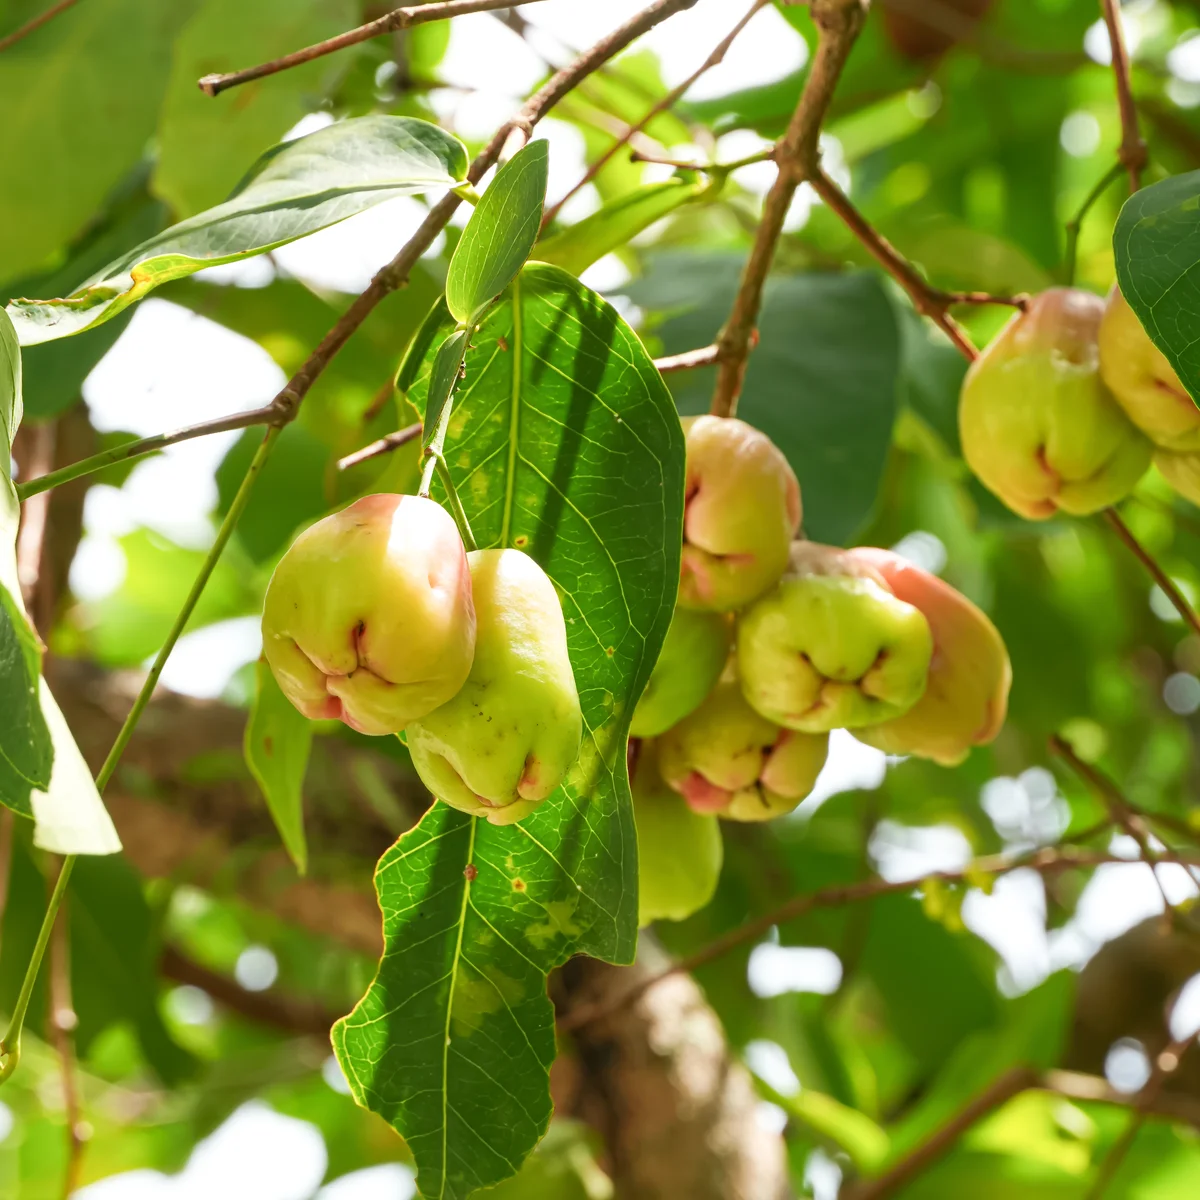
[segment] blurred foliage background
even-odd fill
[[[1046,749],[1055,732],[1118,781],[1130,801],[1173,821],[1175,843],[1195,842],[1200,645],[1100,520],[1019,521],[972,481],[958,453],[955,411],[964,362],[872,264],[837,218],[801,191],[778,255],[740,413],[779,442],[802,480],[808,537],[904,548],[990,612],[1015,666],[1009,721],[999,740],[953,771],[912,760],[891,765],[843,743],[840,772],[793,820],[727,829],[725,868],[715,902],[687,922],[655,930],[668,950],[684,954],[795,894],[877,873],[903,880],[994,852],[1051,845],[1104,819],[1102,805]],[[319,1030],[359,996],[373,972],[371,863],[426,802],[398,743],[322,728],[306,786],[313,881],[365,900],[358,925],[320,911],[284,859],[239,751],[249,663],[212,699],[168,699],[154,709],[113,789],[127,856],[80,862],[69,896],[71,973],[88,1181],[130,1170],[178,1172],[201,1141],[249,1102],[316,1126],[326,1156],[289,1192],[285,1159],[262,1150],[261,1196],[408,1195],[404,1147],[379,1119],[354,1107]],[[1071,1067],[1135,1092],[1168,1035],[1169,1003],[1200,969],[1200,937],[1188,919],[1166,930],[1148,868],[1131,864],[1041,878],[1031,871],[960,893],[929,887],[802,918],[698,973],[735,1053],[755,1071],[767,1120],[784,1133],[796,1193],[834,1197],[840,1179],[902,1155],[1014,1062]],[[472,90],[439,74],[455,33],[443,22],[388,36],[209,101],[194,85],[198,75],[264,60],[379,14],[350,0],[87,0],[0,57],[0,294],[62,296],[100,264],[159,229],[220,200],[257,155],[299,123],[385,111],[444,122],[477,149],[483,138],[455,121]],[[961,39],[903,31],[910,0],[878,0],[838,89],[823,145],[826,162],[876,228],[942,288],[1032,292],[1063,279],[1068,222],[1113,162],[1120,129],[1097,0],[928,0],[927,16],[987,9]],[[415,458],[407,450],[342,471],[338,459],[413,418],[398,408],[390,382],[408,340],[442,284],[455,228],[335,358],[282,440],[192,623],[193,632],[256,615],[273,563],[298,528],[365,489],[412,489]],[[126,467],[54,495],[39,627],[55,659],[49,671],[85,752],[103,751],[128,681],[160,644],[202,557],[203,537],[171,539],[136,507],[112,586],[86,586],[98,560],[76,556],[83,522],[137,480]],[[771,169],[761,164],[734,173],[605,258],[587,279],[622,305],[657,354],[708,344],[727,314]],[[1129,1117],[1124,1109],[1030,1091],[981,1122],[901,1194],[909,1198],[1084,1197]],[[1200,168],[1200,4],[1133,0],[1123,8],[1152,179]],[[290,374],[352,298],[306,279],[281,257],[255,272],[208,272],[157,295],[256,344]],[[68,1150],[63,1086],[40,995],[26,1064],[0,1097],[0,1193],[37,1200],[60,1195]],[[125,315],[92,332],[27,352],[26,421],[15,455],[23,474],[40,452],[70,462],[126,435],[91,422],[83,383],[132,323]],[[679,103],[650,122],[636,146],[649,155],[719,163],[754,153],[783,130],[804,78],[803,66],[784,78]],[[594,160],[667,92],[655,51],[636,46],[556,109],[551,161]],[[1200,1141],[1193,1126],[1150,1119],[1104,1194],[1170,1200],[1200,1191]],[[1121,508],[1126,521],[1188,595],[1200,596],[1200,514],[1152,474]],[[602,1145],[582,1126],[564,1120],[504,1197],[595,1198],[608,1194]],[[10,1008],[41,916],[45,865],[17,827],[0,936],[0,1008]],[[1080,230],[1078,283],[1104,293],[1114,280],[1110,232],[1126,188],[1122,178],[1104,192]],[[517,37],[553,63],[569,53],[538,29],[552,3],[469,19],[502,59]],[[632,163],[622,151],[558,218],[559,228],[672,168]],[[236,438],[215,469],[215,518],[232,496],[258,436]],[[683,413],[707,407],[711,370],[670,376]],[[1200,1104],[1200,1060],[1193,1049],[1166,1089]],[[701,4],[712,42],[694,46],[697,64],[739,14],[716,2]],[[793,28],[811,49],[816,39],[805,7],[788,4],[760,15]],[[982,345],[1008,316],[1004,308],[970,308],[963,320]],[[146,432],[185,423],[162,394],[147,396]],[[0,37],[38,11],[36,0],[0,0]],[[1197,890],[1183,868],[1163,868],[1163,887],[1178,902]],[[1106,828],[1087,843],[1136,857],[1136,848]]]

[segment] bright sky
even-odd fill
[[[146,435],[263,404],[286,380],[262,348],[218,325],[159,299],[144,301],[124,335],[87,381],[85,393],[96,427]],[[359,1172],[318,1191],[325,1171],[326,1151],[317,1128],[253,1102],[244,1106],[195,1150],[183,1174],[170,1179],[150,1171],[133,1172],[84,1188],[77,1200],[309,1200],[403,1200],[414,1193],[409,1172],[393,1165]],[[557,65],[642,7],[644,0],[548,0],[521,9],[537,29],[533,49],[487,14],[457,19],[442,75],[474,93],[447,90],[434,96],[440,115],[465,136],[489,135],[544,71],[538,53]],[[1100,869],[1085,892],[1077,915],[1065,928],[1046,934],[1044,889],[1036,873],[1020,871],[1000,881],[991,896],[971,892],[963,918],[1003,956],[1002,983],[1008,992],[1026,991],[1062,965],[1081,965],[1104,942],[1162,907],[1148,867],[1132,863]],[[232,433],[185,443],[136,468],[123,489],[92,488],[85,516],[86,534],[71,582],[80,599],[97,599],[120,584],[125,561],[114,539],[142,524],[188,545],[205,545],[212,535],[213,470],[236,438]],[[274,254],[282,270],[324,286],[355,293],[398,250],[423,216],[422,205],[408,198],[385,205]],[[258,622],[251,618],[214,626],[182,638],[163,676],[168,687],[199,696],[219,696],[235,670],[259,654]],[[781,77],[804,63],[808,48],[770,6],[756,16],[720,66],[709,73],[690,95],[712,95]],[[643,40],[659,53],[668,84],[681,82],[702,62],[745,9],[726,0],[702,0]],[[965,837],[951,826],[915,831],[884,823],[870,849],[883,876],[896,880],[964,865],[970,854]],[[761,994],[833,990],[842,966],[829,951],[766,944],[750,960],[750,985]],[[1027,772],[1020,780],[995,781],[981,801],[998,825],[1054,836],[1054,781]],[[855,787],[879,787],[888,765],[882,754],[836,732],[829,761],[815,791],[794,819],[804,820],[829,797]],[[570,126],[548,119],[538,129],[551,143],[550,201],[560,197],[583,172],[581,138]],[[782,1091],[797,1087],[786,1053],[772,1042],[759,1042],[747,1053],[751,1067]],[[243,286],[262,286],[272,278],[269,262],[257,260],[211,274]],[[927,533],[908,537],[902,551],[936,571],[944,562],[944,548]],[[1199,39],[1179,49],[1171,70],[1182,82],[1200,79]],[[723,158],[744,156],[764,144],[752,135],[734,134],[716,148]],[[1180,868],[1165,867],[1162,879],[1173,899],[1195,890]],[[624,282],[618,266],[601,262],[588,278],[600,289]],[[814,1164],[814,1182],[825,1195],[836,1185],[837,1166],[830,1161]],[[766,165],[746,169],[738,178],[755,192],[768,187],[772,170]],[[1200,1023],[1199,985],[1175,1016]],[[567,215],[583,216],[596,202],[589,188],[572,201]],[[1108,50],[1102,25],[1089,33],[1088,51],[1100,59]],[[1064,128],[1064,139],[1078,143],[1090,130]],[[294,132],[306,132],[324,122],[315,115]],[[808,200],[801,198],[792,222],[802,221]]]

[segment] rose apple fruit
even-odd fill
[[[415,496],[380,494],[363,497],[340,512],[320,520],[299,535],[277,565],[266,592],[262,625],[264,654],[284,694],[306,717],[339,719],[360,732],[375,735],[394,734],[449,700],[466,682],[474,651],[476,625],[466,553],[454,521],[439,504]]]
[[[741,607],[769,588],[787,565],[789,543],[801,524],[800,487],[785,457],[767,436],[738,419],[703,416],[685,421],[686,449],[685,509],[679,604],[687,608],[727,612]]]
[[[554,585],[533,559],[517,549],[471,551],[469,561],[477,625],[475,656],[465,684],[448,702],[407,727],[407,742],[415,767],[432,793],[447,804],[504,826],[524,818],[555,791],[579,755],[582,732],[582,714],[568,654],[565,622]]]
[[[1016,314],[968,370],[960,395],[959,424],[964,457],[978,478],[1012,510],[1029,519],[1047,519],[1060,510],[1076,515],[1087,515],[1112,505],[1130,492],[1150,464],[1151,444],[1129,419],[1100,377],[1098,336],[1105,305],[1099,297],[1077,289],[1058,288],[1044,292],[1031,301],[1026,311]]]
[[[901,715],[921,699],[932,652],[932,639],[928,622],[919,609],[894,595],[876,569],[843,550],[810,542],[794,543],[789,568],[774,589],[746,609],[737,620],[737,668],[746,699],[763,717],[787,728],[812,734],[873,724]]]
[[[888,722],[854,730],[856,738],[891,754],[920,756],[950,767],[964,760],[973,746],[991,743],[1004,723],[1012,677],[1010,658],[998,630],[981,610],[949,584],[889,550],[862,547],[848,553],[877,570],[895,596],[919,609],[928,621],[933,637],[933,650],[925,692],[908,712]]]

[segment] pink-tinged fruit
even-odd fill
[[[406,738],[414,766],[433,795],[453,807],[504,826],[525,818],[556,790],[578,757],[582,734],[582,715],[568,654],[565,621],[554,585],[533,559],[517,549],[475,551],[468,554],[477,622],[476,650],[469,676],[460,691],[448,702],[408,727]]]
[[[855,730],[857,738],[892,755],[917,755],[951,767],[963,761],[973,746],[988,744],[996,737],[1004,723],[1012,677],[1011,663],[1003,640],[990,619],[966,597],[944,581],[888,550],[858,547],[848,553],[878,571],[895,595],[919,609],[928,621],[933,636],[933,652],[924,696],[905,714],[891,721]]]
[[[799,484],[785,457],[767,436],[738,419],[703,416],[685,420],[686,452],[685,508],[679,604],[686,608],[725,612],[740,608],[769,588],[787,565],[789,543],[800,526],[801,504]]]
[[[363,497],[340,512],[320,520],[299,535],[277,565],[266,592],[262,625],[264,654],[285,696],[311,719],[338,719],[364,734],[390,735],[441,705],[458,691],[468,677],[475,646],[475,616],[465,550],[453,520],[436,502],[412,496],[380,494]]]
[[[727,680],[719,682],[701,706],[658,741],[659,767],[667,784],[684,798],[693,812],[746,822],[767,820],[793,810],[811,791],[826,759],[828,735],[806,735],[782,729],[751,709],[736,682]]]
[[[1200,412],[1165,356],[1154,344],[1118,288],[1114,287],[1109,296],[1099,331],[1100,370],[1104,381],[1131,421],[1155,444],[1172,451],[1200,451]]]
[[[764,718],[789,729],[818,734],[840,727],[854,728],[897,717],[912,707],[923,694],[933,646],[928,622],[918,609],[893,594],[877,570],[842,550],[810,542],[796,542],[792,548],[791,564],[775,588],[740,614],[737,625],[737,666],[745,698]]]
[[[1101,298],[1081,290],[1058,288],[1033,297],[1026,312],[1016,314],[968,370],[960,396],[959,425],[964,457],[976,476],[1013,511],[1031,520],[1047,519],[1060,511],[1087,516],[1113,504],[1130,493],[1149,465],[1152,445],[1131,421],[1101,379],[1098,336],[1105,306]]]
[[[658,767],[655,743],[644,742],[631,781],[631,785],[638,844],[639,886],[639,925],[662,919],[681,921],[705,906],[715,893],[723,858],[723,842],[716,815],[697,812],[663,781]]]

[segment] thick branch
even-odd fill
[[[761,306],[763,292],[790,204],[798,186],[817,169],[819,132],[843,67],[866,16],[866,0],[811,0],[810,9],[818,30],[818,44],[801,96],[787,130],[776,148],[777,176],[764,202],[764,210],[728,321],[718,336],[718,373],[711,408],[714,415],[734,416],[745,375],[747,360]]]
[[[1140,188],[1140,176],[1148,161],[1147,147],[1140,135],[1137,112],[1130,81],[1130,62],[1121,24],[1119,0],[1102,0],[1105,22],[1108,30],[1122,129],[1122,140],[1118,150],[1118,158],[1128,172],[1131,192]]]
[[[443,2],[399,8],[361,26],[324,41],[254,67],[226,74],[211,74],[200,78],[197,86],[212,98],[230,88],[292,68],[386,33],[404,30],[423,23],[448,19],[456,16],[505,8],[511,6],[511,0],[443,0]],[[533,4],[539,0],[525,0]]]
[[[1003,874],[1020,869],[1030,869],[1047,874],[1129,860],[1110,853],[1084,851],[1062,847],[1044,849],[1027,856],[1012,858],[996,855],[978,859],[964,870],[936,872],[922,878],[897,881],[870,878],[797,896],[776,908],[738,927],[690,955],[680,959],[657,975],[639,983],[605,1009],[580,1009],[567,1014],[560,1024],[561,1028],[574,1029],[608,1016],[632,1002],[663,980],[680,973],[690,972],[717,960],[738,947],[759,939],[773,927],[795,919],[816,909],[835,907],[897,893],[911,892],[925,880],[949,884],[969,884],[982,876]],[[1160,856],[1160,861],[1180,863],[1189,866],[1200,865],[1200,856],[1168,852]]]

